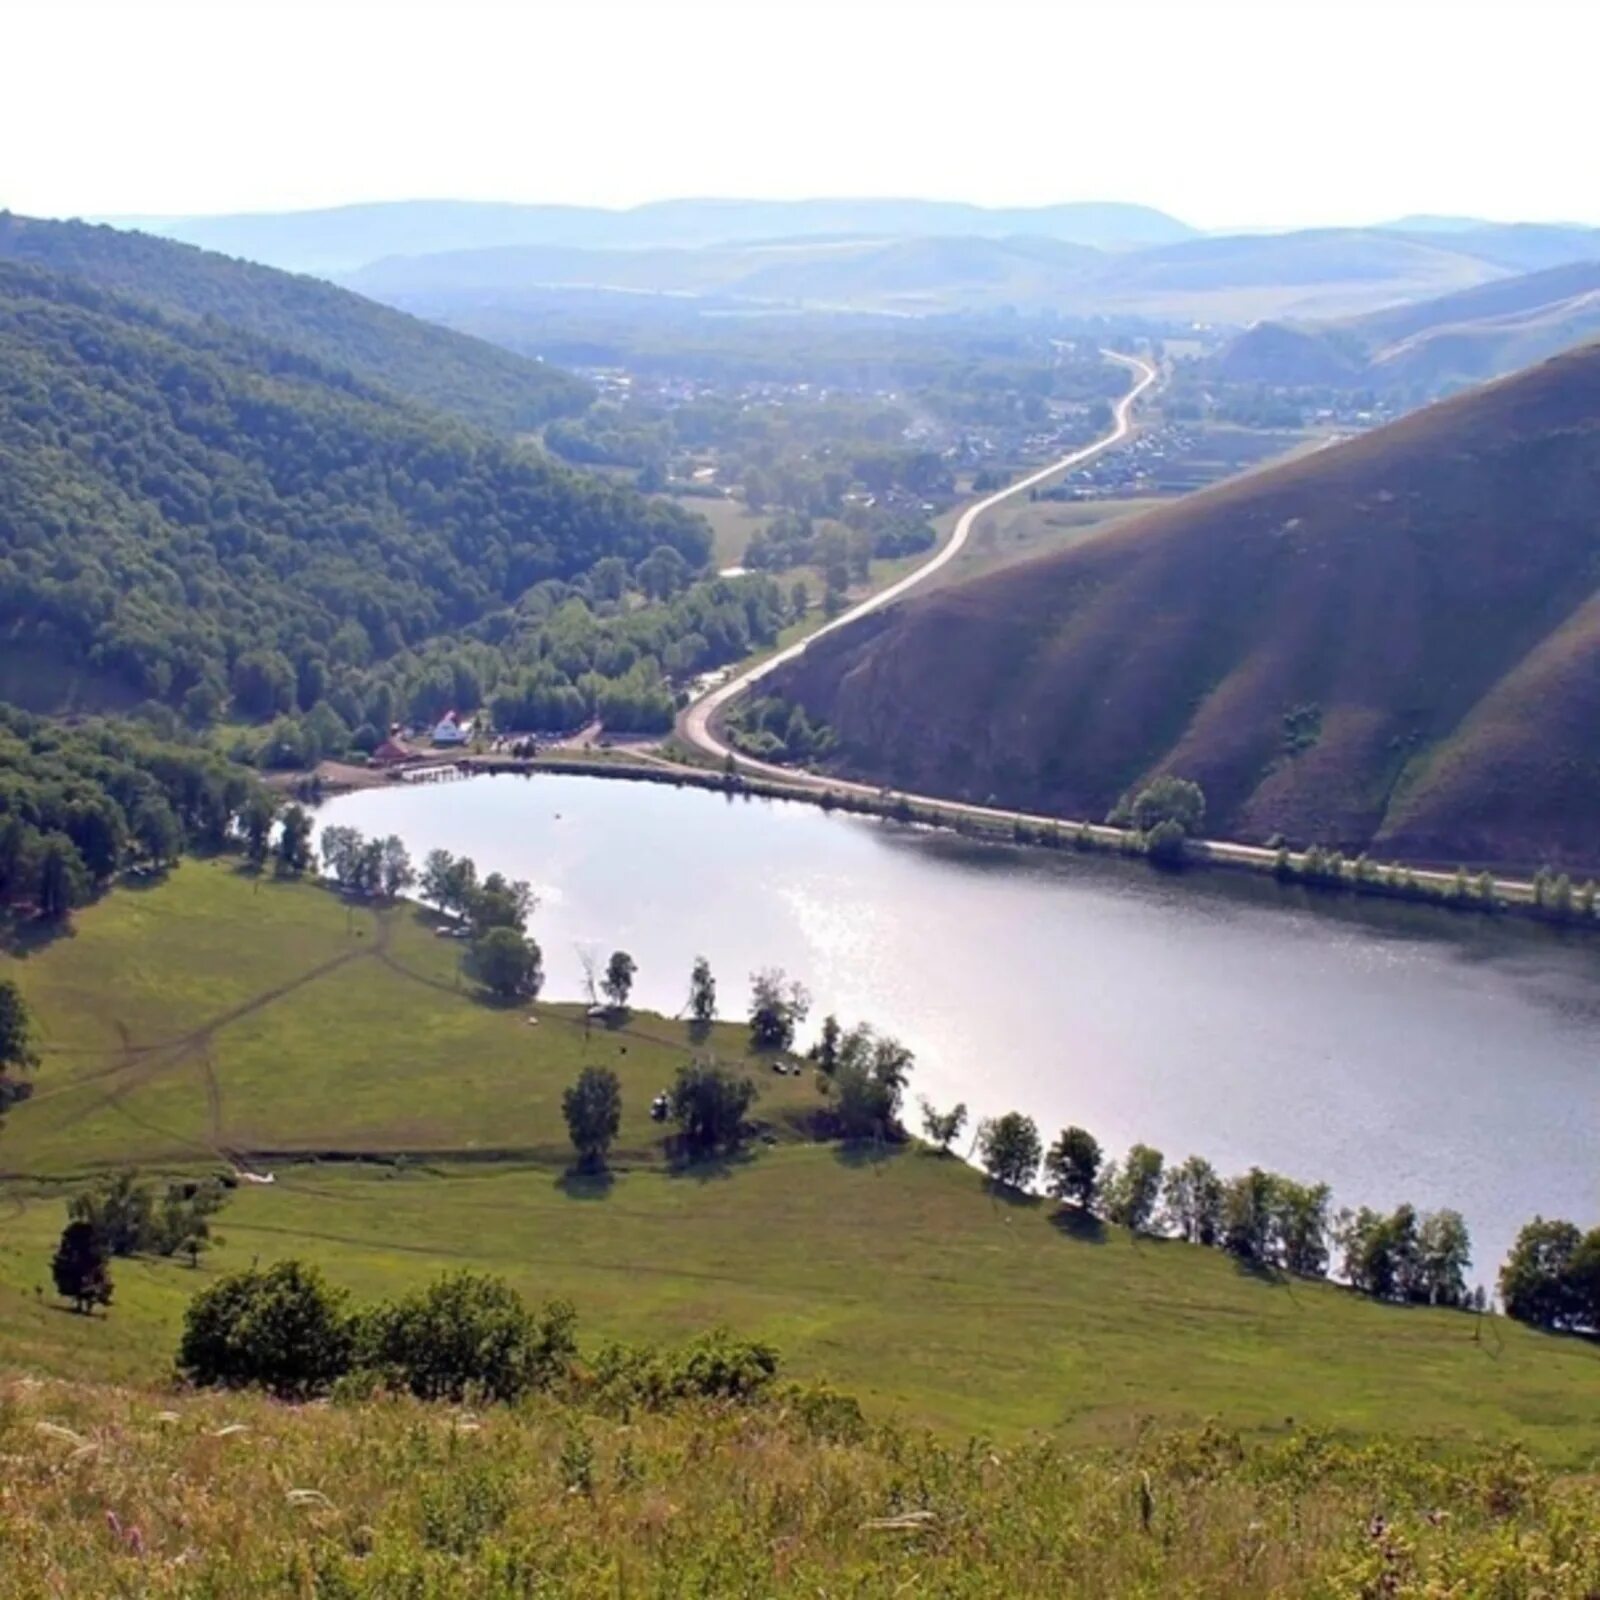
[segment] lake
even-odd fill
[[[753,968],[780,965],[813,991],[812,1030],[826,1011],[897,1034],[917,1052],[907,1121],[916,1126],[915,1099],[966,1100],[975,1118],[1017,1107],[1035,1116],[1047,1143],[1069,1121],[1090,1128],[1111,1155],[1142,1139],[1175,1160],[1195,1151],[1229,1174],[1254,1164],[1334,1186],[1335,1204],[1457,1206],[1473,1227],[1476,1278],[1490,1285],[1517,1226],[1537,1213],[1600,1222],[1600,937],[1386,902],[1316,897],[1265,878],[1219,872],[1157,873],[1138,862],[984,844],[796,803],[731,797],[707,790],[557,774],[370,789],[330,799],[317,819],[402,838],[417,859],[439,847],[534,884],[540,901],[530,929],[544,950],[547,999],[581,997],[580,950],[629,949],[640,963],[634,1004],[672,1014],[684,1005],[693,957],[706,954],[718,979],[723,1016],[742,1015]]]

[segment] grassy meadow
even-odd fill
[[[503,1274],[528,1296],[565,1295],[577,1306],[581,1341],[677,1339],[718,1323],[776,1343],[792,1376],[827,1379],[858,1396],[871,1414],[958,1434],[1127,1444],[1148,1421],[1177,1426],[1215,1417],[1260,1438],[1310,1424],[1350,1438],[1401,1434],[1439,1442],[1518,1439],[1551,1463],[1591,1461],[1600,1420],[1600,1346],[1542,1336],[1499,1318],[1379,1306],[1327,1285],[1260,1279],[1220,1254],[1107,1229],[1064,1229],[1052,1204],[991,1198],[971,1169],[913,1146],[882,1154],[810,1142],[802,1128],[817,1089],[752,1059],[767,1135],[743,1159],[682,1170],[671,1167],[647,1102],[691,1053],[745,1061],[742,1030],[727,1025],[698,1041],[683,1022],[644,1016],[587,1031],[574,1007],[493,1008],[458,980],[459,944],[436,938],[412,908],[350,909],[324,889],[253,880],[228,863],[187,862],[160,886],[116,893],[80,915],[72,935],[7,961],[39,1019],[43,1057],[33,1098],[11,1112],[0,1136],[0,1365],[66,1377],[159,1383],[167,1376],[186,1299],[219,1272],[292,1255],[310,1258],[363,1299],[389,1294],[463,1265]],[[109,1316],[74,1317],[48,1291],[48,1262],[72,1182],[127,1164],[196,1175],[238,1162],[275,1173],[272,1185],[240,1185],[215,1224],[224,1242],[199,1265],[119,1260]],[[560,1093],[587,1062],[616,1067],[626,1108],[611,1181],[571,1178]],[[742,1002],[742,975],[722,974],[725,1010]]]

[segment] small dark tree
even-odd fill
[[[1093,1210],[1097,1199],[1102,1152],[1098,1143],[1088,1131],[1073,1125],[1065,1129],[1050,1150],[1045,1162],[1046,1183],[1050,1194],[1087,1212]]]
[[[1566,1329],[1579,1325],[1581,1308],[1571,1272],[1584,1237],[1575,1225],[1567,1221],[1538,1217],[1521,1229],[1499,1276],[1499,1289],[1508,1317],[1550,1329]]]
[[[55,833],[45,835],[39,860],[37,902],[40,916],[49,921],[62,921],[89,896],[90,876],[76,847],[66,834]]]
[[[703,956],[697,956],[692,969],[689,1003],[691,1017],[697,1024],[708,1025],[714,1020],[717,1011],[716,984],[708,960]]]
[[[782,969],[772,967],[751,975],[752,990],[749,1019],[752,1046],[758,1050],[787,1050],[792,1048],[797,1028],[809,1012],[810,996],[802,984],[789,980]]]
[[[1222,1226],[1223,1184],[1212,1165],[1202,1157],[1192,1156],[1181,1164],[1168,1170],[1163,1187],[1163,1222],[1187,1242],[1207,1246],[1215,1245],[1220,1239]]]
[[[246,859],[257,873],[263,868],[270,852],[274,807],[270,796],[264,791],[258,791],[246,806],[241,821],[244,834]]]
[[[74,1196],[68,1203],[68,1218],[90,1224],[109,1255],[126,1257],[154,1248],[157,1236],[153,1194],[148,1184],[139,1183],[132,1171],[125,1171]]]
[[[985,1170],[993,1183],[1007,1188],[1024,1189],[1031,1184],[1038,1170],[1042,1152],[1042,1145],[1036,1124],[1031,1118],[1014,1111],[983,1123],[978,1136],[978,1151]]]
[[[32,1040],[32,1022],[26,1003],[17,985],[11,979],[0,979],[0,1115],[15,1100],[24,1098],[28,1087],[12,1077],[27,1073],[38,1063]]]
[[[612,1007],[618,1010],[626,1010],[637,970],[635,959],[627,951],[617,950],[612,953],[607,964],[601,986]]]
[[[52,1275],[58,1293],[73,1302],[75,1311],[87,1315],[95,1305],[109,1306],[113,1298],[107,1249],[90,1222],[70,1221],[63,1232],[52,1262]]]
[[[737,1147],[743,1136],[745,1118],[758,1093],[750,1078],[736,1075],[709,1061],[680,1066],[671,1094],[671,1108],[686,1150],[691,1157],[699,1158]]]
[[[587,1066],[563,1094],[563,1110],[572,1143],[579,1156],[580,1166],[588,1171],[604,1167],[608,1150],[620,1127],[621,1105],[620,1082],[616,1073],[607,1068]]]
[[[939,1112],[928,1099],[923,1098],[920,1103],[924,1133],[929,1142],[934,1145],[941,1155],[947,1155],[954,1140],[959,1136],[967,1121],[968,1113],[965,1103],[959,1103],[947,1112]]]
[[[1161,1152],[1143,1144],[1135,1144],[1114,1176],[1108,1173],[1101,1185],[1107,1218],[1138,1233],[1148,1231],[1153,1221],[1161,1194],[1161,1184],[1164,1158]]]
[[[821,1071],[830,1076],[837,1070],[842,1028],[836,1015],[830,1014],[824,1018],[819,1038],[812,1053]]]

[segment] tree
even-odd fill
[[[62,1234],[52,1262],[52,1275],[58,1293],[73,1302],[75,1311],[87,1315],[95,1305],[110,1306],[113,1294],[107,1249],[92,1225],[86,1221],[76,1220],[68,1223]]]
[[[1224,1249],[1242,1260],[1264,1264],[1269,1261],[1272,1224],[1272,1177],[1260,1168],[1252,1168],[1247,1174],[1228,1180],[1223,1187],[1221,1199],[1221,1244]]]
[[[542,954],[537,944],[511,926],[497,926],[475,938],[471,948],[471,967],[473,974],[492,994],[503,1001],[530,1000],[537,997],[543,981]]]
[[[1569,1329],[1579,1324],[1582,1309],[1572,1271],[1585,1239],[1576,1226],[1568,1221],[1538,1218],[1521,1229],[1499,1276],[1499,1291],[1508,1317],[1549,1329]]]
[[[310,841],[312,828],[311,818],[304,808],[292,803],[283,814],[276,851],[278,871],[281,875],[295,877],[302,875],[311,863]]]
[[[1052,1195],[1085,1211],[1093,1211],[1097,1199],[1102,1155],[1100,1145],[1087,1130],[1073,1126],[1065,1128],[1045,1159],[1046,1187]]]
[[[463,909],[474,930],[481,933],[498,928],[506,928],[521,934],[536,903],[531,887],[525,880],[507,880],[501,873],[488,874],[474,889],[463,885],[461,892]],[[471,867],[470,861],[460,864]]]
[[[273,802],[265,791],[261,791],[252,797],[241,818],[245,838],[246,858],[257,873],[263,869],[269,853],[274,812]]]
[[[1222,1226],[1223,1185],[1214,1168],[1203,1157],[1191,1156],[1178,1166],[1168,1170],[1163,1189],[1163,1220],[1166,1226],[1191,1243],[1210,1247],[1219,1242]]]
[[[811,996],[799,981],[790,981],[782,968],[770,968],[752,974],[749,1022],[752,1047],[758,1050],[787,1050],[792,1048],[797,1028],[809,1012]]]
[[[619,1130],[622,1104],[618,1074],[607,1068],[587,1065],[563,1096],[563,1110],[572,1144],[578,1153],[580,1166],[586,1169],[603,1169],[609,1147]]]
[[[110,1255],[127,1257],[152,1248],[155,1236],[154,1203],[150,1186],[138,1182],[132,1171],[124,1171],[74,1196],[67,1204],[70,1219],[89,1223]]]
[[[417,882],[417,875],[405,846],[399,836],[389,835],[381,841],[379,847],[380,856],[378,869],[381,891],[385,898],[392,900],[399,897]]]
[[[750,1078],[736,1075],[712,1062],[685,1064],[679,1068],[671,1093],[671,1109],[686,1151],[695,1159],[737,1147],[743,1136],[745,1118],[758,1093]]]
[[[419,1399],[461,1401],[477,1394],[494,1401],[513,1401],[532,1389],[546,1387],[566,1369],[576,1352],[572,1307],[555,1301],[535,1313],[504,1279],[460,1271],[359,1318],[355,1330],[356,1357],[361,1364],[391,1375]]]
[[[626,951],[618,950],[613,952],[608,961],[602,983],[602,988],[612,1007],[618,1010],[626,1009],[637,969],[635,959]]]
[[[61,832],[44,835],[39,859],[37,900],[40,916],[49,921],[62,921],[87,898],[89,890],[89,874],[77,849],[69,837]]]
[[[1465,1306],[1469,1297],[1465,1276],[1471,1264],[1470,1234],[1464,1219],[1456,1210],[1444,1209],[1424,1215],[1418,1236],[1421,1296],[1430,1304],[1453,1307]]]
[[[947,1155],[954,1140],[959,1136],[967,1121],[968,1113],[965,1103],[959,1103],[947,1112],[939,1112],[925,1096],[920,1103],[924,1133],[929,1142],[935,1146],[941,1155]]]
[[[1169,821],[1178,825],[1186,836],[1195,837],[1202,831],[1205,814],[1205,798],[1200,786],[1192,781],[1172,776],[1165,776],[1156,780],[1139,791],[1126,812],[1127,820],[1139,831],[1147,834],[1161,823]]]
[[[28,1071],[37,1065],[37,1055],[34,1048],[31,1016],[20,990],[14,980],[4,977],[0,982],[0,1077],[12,1070]]]
[[[1035,1122],[1024,1114],[1013,1111],[982,1123],[978,1136],[979,1155],[988,1177],[998,1186],[1015,1189],[1025,1189],[1031,1184],[1038,1170],[1043,1146]]]
[[[697,956],[692,969],[689,1002],[690,1015],[696,1023],[707,1025],[714,1020],[717,1011],[716,984],[708,960],[703,956]]]
[[[134,811],[130,823],[131,834],[145,858],[158,867],[164,867],[175,861],[181,853],[184,841],[182,828],[173,809],[164,798],[158,795],[150,795],[142,799]]]
[[[812,1054],[822,1072],[832,1077],[838,1066],[840,1041],[842,1037],[842,1027],[836,1015],[830,1013],[824,1018],[819,1038],[813,1049]]]
[[[1152,1224],[1161,1195],[1161,1184],[1164,1158],[1161,1152],[1141,1143],[1133,1146],[1113,1178],[1108,1174],[1103,1185],[1106,1215],[1110,1220],[1137,1232],[1147,1231]]]
[[[322,1393],[351,1367],[355,1331],[343,1293],[330,1287],[317,1270],[291,1258],[264,1270],[254,1268],[221,1278],[192,1298],[187,1311],[177,1359],[179,1370],[194,1384],[233,1387],[261,1387],[281,1399],[304,1400]]]
[[[1275,1175],[1272,1180],[1270,1200],[1272,1249],[1278,1263],[1287,1271],[1306,1277],[1320,1277],[1326,1275],[1329,1252],[1329,1209],[1331,1194],[1327,1184],[1306,1185]]]

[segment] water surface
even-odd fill
[[[693,957],[710,958],[726,1016],[742,1014],[751,970],[778,964],[810,986],[822,1011],[871,1022],[904,1038],[918,1054],[911,1096],[967,1102],[975,1117],[1017,1107],[1037,1117],[1047,1141],[1068,1121],[1086,1125],[1113,1154],[1142,1139],[1174,1159],[1198,1151],[1228,1173],[1254,1164],[1333,1184],[1337,1204],[1458,1206],[1473,1226],[1479,1277],[1489,1284],[1517,1226],[1537,1212],[1600,1222],[1600,938],[1425,908],[1312,896],[1265,879],[1216,872],[1161,875],[1136,862],[988,845],[793,803],[596,778],[543,775],[369,790],[330,800],[318,819],[401,836],[417,858],[438,846],[533,883],[541,900],[530,929],[544,949],[548,998],[580,996],[580,950],[629,949],[640,963],[634,1003],[673,1014],[684,1004]]]

